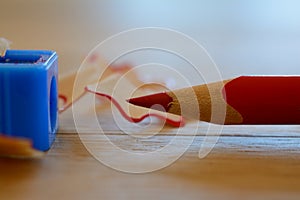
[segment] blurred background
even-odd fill
[[[78,68],[85,55],[100,42],[113,35],[129,29],[143,27],[160,27],[173,29],[181,32],[193,38],[207,50],[217,65],[223,77],[227,78],[244,74],[300,74],[300,1],[294,0],[253,0],[249,1],[237,0],[187,0],[183,1],[175,0],[153,0],[149,1],[143,0],[110,0],[105,1],[94,0],[1,0],[0,15],[0,37],[5,37],[13,42],[11,48],[16,49],[52,49],[57,51],[60,57],[60,73],[64,74],[70,70]],[[137,61],[128,60],[133,63]]]

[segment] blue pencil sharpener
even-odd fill
[[[9,136],[27,138],[31,140],[34,148],[43,151],[48,150],[51,146],[54,140],[58,126],[58,71],[57,54],[53,51],[31,50],[7,50],[5,56],[0,58],[0,133]]]

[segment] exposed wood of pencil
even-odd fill
[[[196,96],[199,108],[196,112],[199,114],[198,118],[202,121],[211,122],[219,124],[238,124],[242,123],[243,119],[239,112],[226,103],[222,94],[223,85],[230,81],[229,80],[222,82],[218,82],[205,85],[194,86],[190,88],[185,88],[166,93],[174,100],[169,104],[168,112],[176,114],[182,114],[188,117],[193,117],[195,112],[195,108],[191,102],[195,101],[194,97]],[[213,116],[212,118],[212,112],[215,112]],[[193,93],[196,95],[189,95]],[[184,113],[181,113],[183,109]]]

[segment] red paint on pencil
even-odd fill
[[[226,84],[223,89],[223,95],[226,96],[226,102],[235,109],[242,115],[244,124],[300,124],[300,77],[284,76],[280,77],[270,76],[242,76],[231,81]]]
[[[173,101],[173,98],[169,96],[166,92],[160,92],[162,93],[158,93],[151,95],[144,96],[142,97],[132,98],[127,101],[135,105],[138,105],[144,107],[150,108],[157,104],[161,105],[164,109],[164,110],[161,109],[160,111],[168,111],[170,103]],[[162,107],[157,107],[158,109]]]

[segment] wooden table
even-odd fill
[[[0,200],[22,199],[173,199],[300,199],[300,126],[225,126],[217,143],[210,154],[203,159],[199,159],[198,152],[205,135],[208,124],[202,122],[196,136],[192,134],[198,122],[189,123],[187,128],[177,134],[183,142],[193,140],[192,144],[182,156],[169,166],[149,173],[135,174],[120,172],[109,167],[94,158],[83,145],[75,127],[71,110],[60,115],[60,128],[53,146],[42,159],[23,160],[0,158]],[[118,1],[72,1],[53,0],[48,2],[32,0],[28,1],[2,1],[0,16],[2,37],[6,37],[14,42],[12,48],[21,49],[55,49],[60,56],[60,71],[65,72],[69,68],[78,66],[84,56],[97,44],[113,34],[132,28],[147,26],[172,27],[189,35],[205,46],[227,77],[232,77],[237,74],[263,74],[270,73],[297,74],[299,60],[297,56],[299,35],[290,19],[296,19],[298,16],[276,13],[262,19],[262,14],[253,15],[256,6],[232,3],[216,4],[218,13],[212,3],[195,5],[183,2],[185,13],[179,13],[176,4],[169,2],[164,9],[150,8],[141,4],[131,3],[126,7]],[[175,135],[176,129],[166,126],[155,136],[148,135],[150,129],[160,126],[159,122],[150,127],[137,129],[130,123],[122,121],[122,131],[116,124],[111,112],[110,105],[105,102],[97,108],[99,112],[98,117],[105,135],[100,135],[96,127],[90,125],[90,108],[82,102],[77,102],[87,109],[82,115],[82,136],[91,141],[100,154],[117,162],[119,168],[134,167],[140,160],[130,160],[119,155],[115,148],[110,147],[105,139],[109,138],[112,143],[130,152],[145,153],[159,149],[168,144]],[[176,156],[180,144],[164,155],[170,158]],[[269,10],[268,4],[257,5],[259,11]],[[138,133],[138,138],[125,134],[124,131]],[[162,162],[159,158],[153,158],[153,163]],[[120,115],[116,114],[116,119],[123,119]],[[152,15],[157,16],[151,24]],[[283,19],[277,23],[276,18]],[[143,8],[138,12],[134,11]]]
[[[0,158],[0,199],[217,199],[300,199],[300,132],[299,126],[224,126],[221,136],[210,154],[203,159],[199,159],[198,152],[205,136],[208,123],[190,122],[187,127],[177,134],[183,142],[193,138],[193,143],[179,159],[165,168],[148,173],[135,174],[122,172],[110,168],[94,158],[86,149],[77,133],[74,124],[71,109],[60,115],[60,128],[53,146],[42,159],[20,160],[4,158]],[[155,120],[152,126],[146,126],[147,122],[142,122],[140,128],[134,128],[133,124],[121,120],[121,131],[116,124],[110,108],[110,104],[104,101],[97,107],[99,123],[103,130],[104,135],[99,135],[99,131],[91,125],[89,116],[92,109],[87,108],[83,100],[76,103],[87,109],[82,111],[82,120],[79,124],[87,124],[81,130],[80,136],[91,141],[101,155],[115,160],[120,168],[137,165],[140,161],[127,159],[119,155],[115,148],[111,148],[104,139],[108,138],[115,145],[130,152],[147,153],[165,147],[174,137],[177,129],[165,125],[159,134],[152,136],[148,132],[161,124]],[[177,154],[178,145],[166,154],[171,158]],[[201,126],[194,139],[191,134],[197,125]],[[125,134],[124,131],[135,132],[135,136]],[[154,158],[152,163],[159,162],[160,157]],[[116,112],[115,119],[123,119]],[[141,165],[141,169],[146,166]]]

